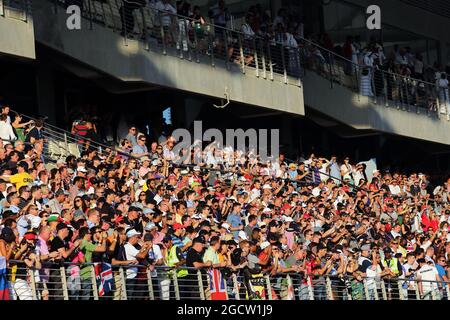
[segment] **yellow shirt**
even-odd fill
[[[16,189],[18,189],[23,186],[26,186],[32,183],[33,183],[34,180],[32,178],[28,173],[24,172],[22,173],[18,173],[10,177],[10,182],[16,185]]]

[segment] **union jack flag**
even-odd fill
[[[6,258],[4,257],[0,257],[0,300],[10,300],[9,287],[7,276],[7,267]]]
[[[211,300],[228,300],[225,281],[219,269],[210,269],[208,272],[210,282],[210,286]]]
[[[112,271],[111,264],[103,263],[95,263],[94,266],[96,280],[99,296],[103,296],[107,294],[113,290],[112,288],[113,284],[113,276]]]

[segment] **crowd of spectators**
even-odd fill
[[[242,298],[257,298],[250,281],[259,275],[269,275],[274,283],[274,297],[280,296],[277,285],[290,273],[293,282],[295,299],[309,299],[307,286],[311,284],[315,300],[327,298],[325,277],[330,277],[335,299],[362,299],[366,279],[370,299],[381,290],[379,279],[384,279],[389,298],[398,298],[400,286],[408,299],[416,299],[415,282],[422,299],[434,297],[448,298],[445,284],[450,273],[450,179],[443,178],[436,186],[431,184],[426,174],[393,172],[368,171],[366,164],[354,164],[348,157],[327,159],[313,155],[300,161],[287,161],[284,156],[265,162],[228,148],[212,147],[206,150],[195,149],[186,157],[192,161],[200,155],[202,160],[195,165],[177,164],[179,155],[174,153],[175,139],[171,136],[153,142],[132,126],[118,149],[100,153],[91,144],[78,158],[71,156],[52,163],[43,153],[46,142],[37,131],[38,123],[22,140],[0,142],[0,257],[8,261],[8,279],[15,279],[11,285],[17,299],[32,299],[30,279],[24,270],[31,268],[39,270],[34,279],[38,285],[38,297],[42,299],[63,299],[60,266],[65,266],[70,282],[70,297],[74,299],[90,299],[93,286],[89,264],[79,267],[79,263],[105,263],[126,268],[125,279],[128,299],[143,298],[137,288],[148,281],[145,270],[150,270],[155,290],[162,297],[162,286],[173,278],[173,273],[160,271],[162,267],[177,267],[178,283],[185,297],[198,295],[186,284],[197,279],[193,269],[218,268],[227,282],[236,274],[241,280]],[[3,108],[2,115],[9,119],[9,110]]]

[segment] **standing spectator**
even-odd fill
[[[8,123],[6,114],[1,114],[0,117],[0,139],[1,139],[5,142],[15,141],[17,138],[14,132],[13,128],[10,123]]]

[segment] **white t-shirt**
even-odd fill
[[[366,269],[367,285],[369,290],[373,290],[376,289],[377,286],[376,279],[379,279],[382,271],[380,266],[379,265],[375,266],[372,265]]]
[[[125,251],[127,260],[136,260],[136,255],[140,252],[134,246],[127,242],[124,246]],[[134,279],[137,275],[138,268],[136,267],[131,267],[126,269],[126,278],[129,279]]]
[[[177,13],[175,8],[169,3],[164,4],[162,1],[158,1],[155,6],[156,10],[164,11],[169,13],[171,13],[169,14],[165,14],[161,12],[161,24],[164,26],[170,26],[172,16],[170,14],[171,14],[175,14]]]
[[[431,291],[436,288],[436,284],[438,273],[435,267],[428,265],[424,265],[424,266],[420,268],[417,272],[417,277],[424,281],[422,284],[423,292],[426,293]],[[433,282],[427,282],[429,281],[435,281]]]

